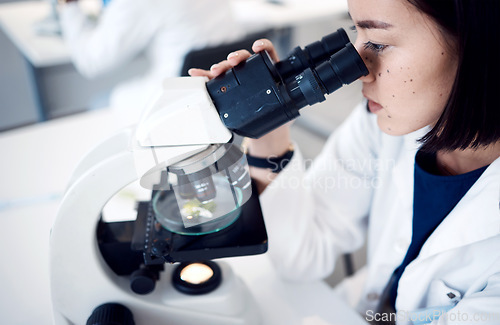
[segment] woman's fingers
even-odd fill
[[[188,74],[191,76],[205,76],[210,78],[211,74],[209,70],[207,70],[196,68],[192,68],[188,70]]]
[[[227,60],[229,64],[233,67],[244,61],[250,57],[251,55],[251,53],[249,51],[245,50],[239,50],[231,53],[227,56]]]
[[[222,61],[211,66],[210,70],[207,70],[195,68],[189,69],[188,74],[191,76],[204,76],[212,79],[223,73],[247,59],[251,56],[250,52],[246,50],[240,50],[232,52],[228,55],[226,60]],[[252,49],[255,53],[265,50],[268,52],[272,60],[275,62],[279,61],[277,53],[271,41],[267,39],[260,39],[255,41],[252,47]]]
[[[251,49],[255,52],[259,52],[265,50],[268,52],[271,58],[274,62],[278,62],[279,58],[275,48],[271,41],[267,39],[260,39],[256,41],[255,41]]]
[[[215,77],[224,72],[232,68],[240,63],[244,61],[252,55],[246,50],[239,50],[229,54],[226,60],[225,60],[213,65],[210,69],[211,73]]]
[[[205,76],[212,79],[223,73],[228,70],[237,65],[241,62],[244,61],[252,55],[246,50],[239,50],[234,52],[233,52],[228,55],[227,60],[222,61],[211,66],[210,70],[206,70],[195,68],[190,69],[187,73],[191,76]]]

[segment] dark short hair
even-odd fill
[[[458,58],[458,69],[450,95],[443,112],[435,126],[423,137],[419,140],[423,143],[422,150],[428,151],[464,149],[471,147],[476,148],[494,143],[500,140],[500,107],[498,98],[500,94],[500,27],[500,0],[408,0],[411,4],[434,20],[438,25],[446,40],[450,42]]]

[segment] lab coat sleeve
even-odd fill
[[[482,324],[489,325],[500,324],[500,273],[495,273],[488,278],[486,285],[484,289],[464,297],[456,306],[448,311],[436,320],[431,323],[433,325],[447,325],[470,324]],[[500,261],[496,263],[497,270],[500,265]]]
[[[148,1],[124,0],[113,0],[103,11],[97,22],[92,22],[80,9],[76,2],[65,5],[60,12],[60,22],[64,39],[70,51],[71,57],[78,71],[85,76],[90,78],[104,73],[128,61],[142,51],[151,39],[158,27],[159,23]]]
[[[365,104],[358,106],[343,124],[327,141],[322,152],[308,170],[304,167],[307,163],[297,149],[289,164],[267,188],[260,197],[269,238],[269,254],[277,270],[286,278],[294,280],[314,280],[326,277],[333,271],[336,259],[342,253],[354,251],[363,244],[366,232],[366,224],[372,196],[380,134],[374,115],[367,112]]]

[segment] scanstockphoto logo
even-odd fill
[[[386,171],[393,169],[396,160],[392,159],[383,160],[379,159],[340,159],[332,157],[332,159],[323,159],[320,161],[316,161],[312,159],[304,159],[302,162],[302,168],[306,169],[314,165],[316,169],[326,171],[335,171],[341,169],[348,172],[367,173]],[[266,159],[270,165],[272,170],[283,169],[292,160],[288,159],[284,159],[278,163],[271,159],[277,157],[270,157]]]
[[[295,190],[300,188],[309,189],[313,188],[318,191],[327,191],[335,189],[349,189],[353,190],[370,189],[375,189],[381,186],[380,177],[369,177],[365,176],[361,177],[349,177],[344,174],[339,173],[336,175],[331,175],[327,177],[321,177],[310,179],[305,179],[301,177],[294,176],[283,178],[279,178],[272,181],[269,186]]]
[[[358,160],[351,159],[345,160],[335,159],[337,160],[324,160],[319,162],[315,162],[311,160],[304,160],[302,164],[290,164],[287,168],[293,170],[288,177],[279,178],[273,181],[270,186],[290,189],[309,188],[314,188],[314,190],[325,191],[336,189],[350,189],[354,190],[363,189],[375,189],[381,186],[381,175],[386,171],[392,170],[395,164],[394,160],[382,162],[374,159]],[[304,171],[312,166],[314,172],[305,179],[300,171]]]
[[[367,310],[365,316],[366,321],[375,323],[379,322],[383,323],[388,322],[422,324],[427,324],[439,319],[440,321],[458,323],[462,322],[465,324],[471,324],[492,323],[490,322],[500,323],[500,312],[465,312],[458,310],[452,309],[446,312],[441,309],[434,310],[428,310],[424,312],[412,312],[401,310],[395,313],[378,313],[371,310]]]

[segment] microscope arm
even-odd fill
[[[87,171],[100,162],[110,157],[125,151],[128,149],[134,128],[130,127],[131,128],[124,129],[113,135],[104,142],[99,144],[89,151],[76,167],[68,184],[68,188],[80,177]]]
[[[83,305],[95,307],[108,299],[112,300],[123,295],[118,283],[109,280],[113,278],[110,270],[101,256],[96,241],[96,227],[102,210],[107,201],[120,189],[137,179],[132,152],[123,149],[123,145],[131,135],[130,130],[124,130],[104,142],[87,155],[79,165],[64,196],[51,232],[50,243],[50,260],[51,288],[55,320],[62,320],[66,318],[57,312],[63,309],[69,320],[59,324],[67,324],[80,323],[88,317],[91,310],[82,310],[79,306]],[[89,291],[89,280],[94,284],[90,287],[102,286],[108,289],[98,293]],[[86,279],[84,274],[92,274],[92,279]],[[136,304],[142,304],[139,299]]]

